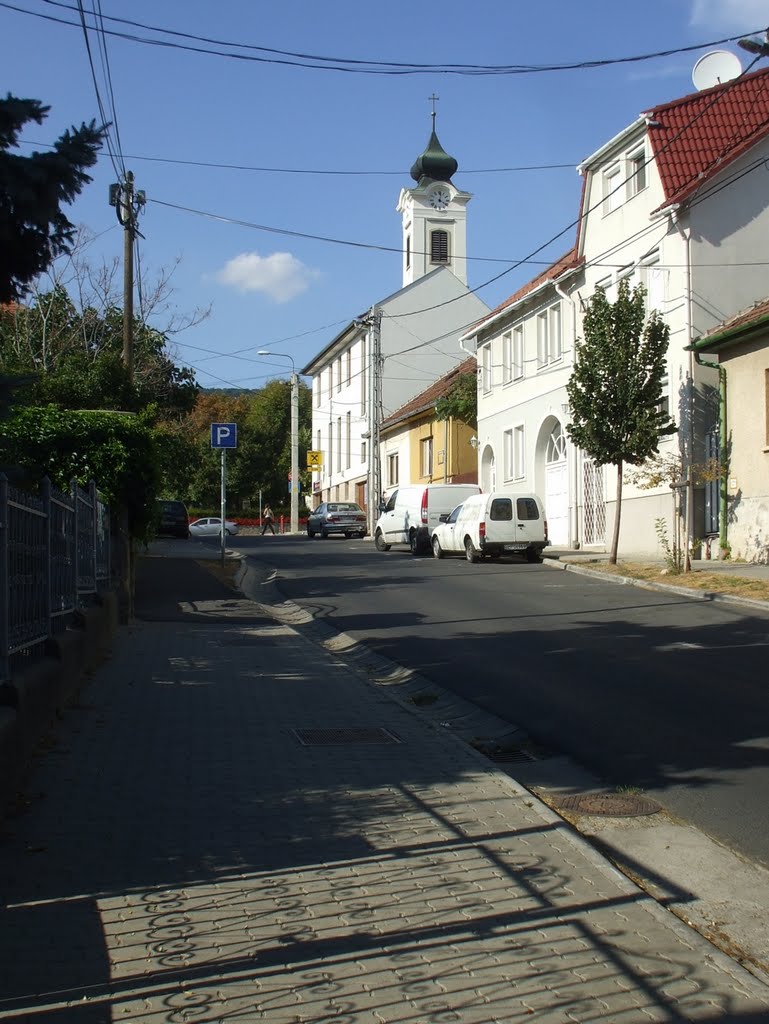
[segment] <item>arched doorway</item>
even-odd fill
[[[545,504],[548,526],[548,534],[552,545],[558,547],[568,546],[570,542],[569,533],[569,491],[567,449],[567,439],[560,423],[555,417],[549,417],[542,426],[537,445],[537,460],[545,465],[543,476],[538,472],[536,477],[544,482],[542,497]]]
[[[490,445],[486,445],[483,450],[480,462],[480,476],[479,483],[483,492],[488,493],[493,492],[496,488],[496,475],[495,458],[493,449]]]

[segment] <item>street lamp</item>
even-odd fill
[[[769,56],[769,30],[766,31],[764,42],[749,38],[738,39],[738,46],[743,49],[758,56],[763,57]]]
[[[294,359],[290,354],[276,353],[262,349],[257,352],[257,356],[264,356],[288,359],[291,363],[292,368],[291,379],[291,469],[290,492],[290,533],[299,533],[298,512],[299,472],[298,465],[298,420],[299,400],[298,377],[296,373]]]

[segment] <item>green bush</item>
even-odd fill
[[[93,480],[111,507],[127,511],[129,528],[133,536],[145,539],[151,532],[156,500],[160,487],[159,459],[152,430],[134,415],[97,411],[63,411],[48,405],[42,408],[25,407],[14,411],[4,424],[0,441],[0,463],[21,466],[30,479],[38,481],[47,475],[56,488],[67,490],[74,479],[83,487]]]

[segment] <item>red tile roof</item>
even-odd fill
[[[769,298],[756,303],[748,309],[741,311],[713,328],[695,341],[692,347],[702,351],[717,351],[724,343],[737,340],[737,336],[753,327],[757,327],[769,321]]]
[[[648,134],[666,198],[664,206],[686,200],[706,181],[769,134],[769,69],[765,69],[655,107],[645,112],[650,121]]]
[[[584,263],[584,256],[578,256],[576,247],[574,247],[508,298],[501,303],[479,322],[480,327],[510,305],[514,304],[544,283],[555,280],[564,273]]]
[[[447,394],[459,376],[466,373],[477,373],[477,362],[475,357],[471,356],[453,368],[435,381],[426,389],[383,420],[381,425],[382,429],[396,424],[405,420],[410,417],[434,408],[436,401]]]

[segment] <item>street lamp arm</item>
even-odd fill
[[[293,358],[290,354],[284,353],[278,353],[263,349],[257,350],[257,355],[262,357],[266,356],[268,357],[288,359],[291,363],[292,369],[292,373],[296,376],[295,363]]]

